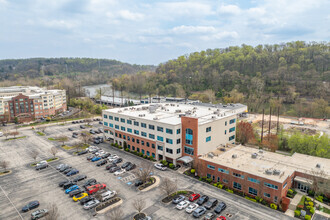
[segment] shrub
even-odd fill
[[[124,147],[120,146],[117,148],[121,149]]]
[[[310,211],[311,214],[314,214],[315,213],[315,209],[313,208],[311,208]]]
[[[172,170],[173,169],[175,168],[175,165],[172,163],[170,163],[169,166]]]
[[[144,155],[143,158],[146,159],[147,159],[147,155]]]
[[[317,196],[316,199],[318,201],[323,203],[323,196],[319,195],[321,196]]]
[[[311,216],[309,215],[305,215],[305,220],[311,220]]]
[[[294,213],[295,218],[296,217],[300,217],[301,213],[300,210],[295,210]]]
[[[251,201],[256,202],[257,202],[257,200],[249,197],[247,196],[245,196],[245,198]]]
[[[212,181],[212,179],[211,178],[207,178],[206,181],[206,182],[211,183]]]
[[[191,174],[193,174],[195,173],[195,169],[191,169],[190,173],[191,171]]]
[[[149,156],[149,160],[153,160],[153,156]]]
[[[306,206],[306,210],[307,208],[308,210],[312,208],[311,206]]]
[[[202,178],[200,176],[199,181],[202,181]]]
[[[204,181],[205,182],[207,178],[208,177],[202,177],[202,181]]]
[[[143,157],[143,153],[141,152],[137,154],[141,157]]]
[[[221,189],[223,188],[223,185],[219,183],[218,183],[217,187]]]
[[[308,190],[308,195],[310,196],[314,196],[315,195],[314,191],[310,190]]]
[[[293,194],[293,190],[291,189],[289,189],[287,193],[289,194]]]
[[[270,206],[272,209],[277,210],[277,205],[273,203],[271,203]]]
[[[254,198],[259,202],[261,202],[263,199],[261,197],[257,196]]]
[[[308,202],[311,201],[311,198],[307,197],[306,199]]]
[[[214,183],[213,186],[217,187],[218,184],[216,183]]]
[[[233,190],[227,189],[226,190],[227,192],[232,193],[233,193]]]
[[[314,206],[314,204],[311,200],[309,203],[308,201],[308,205],[312,207]]]

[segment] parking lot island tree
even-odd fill
[[[242,144],[243,145],[247,143],[253,142],[255,140],[255,136],[253,128],[251,124],[251,123],[243,121],[239,121],[241,122],[237,123],[237,127],[236,140]]]
[[[7,172],[7,168],[9,167],[10,163],[9,161],[2,161],[0,162],[0,166],[3,170],[4,168],[4,172]]]
[[[140,169],[136,169],[134,172],[135,176],[139,179],[144,183],[146,183],[148,179],[150,179],[152,171],[153,171],[153,165],[152,163],[142,162],[140,166]]]
[[[142,210],[146,207],[146,201],[144,199],[140,198],[137,198],[133,200],[132,204],[135,209],[138,213],[139,214],[140,214]]]
[[[5,128],[2,130],[3,134],[6,138],[7,139],[10,134],[10,130],[7,128]]]
[[[173,181],[170,179],[166,177],[162,180],[162,183],[160,185],[160,189],[165,192],[167,196],[169,196],[177,190],[177,184]]]
[[[124,213],[121,208],[117,208],[107,213],[106,216],[110,218],[108,219],[115,220],[123,220],[124,218]]]
[[[88,132],[81,132],[85,134],[83,135],[82,135],[79,137],[81,141],[85,144],[88,144],[88,142],[91,138],[92,135]]]
[[[49,203],[47,210],[48,208],[48,213],[45,217],[45,220],[57,220],[61,219],[60,216],[57,205],[55,203],[51,203],[50,205]]]
[[[64,146],[66,141],[70,140],[69,139],[68,137],[64,135],[61,135],[56,138],[57,141],[62,143],[62,146]]]
[[[39,153],[36,149],[33,149],[30,153],[31,158],[34,159],[35,163],[37,158],[38,157]]]
[[[10,133],[13,137],[14,135],[14,140],[16,137],[16,136],[20,134],[18,131],[14,131]]]
[[[54,160],[55,159],[57,152],[58,154],[58,150],[54,145],[50,150],[50,152],[53,156]]]

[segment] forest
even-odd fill
[[[308,43],[300,41],[270,45],[259,45],[255,47],[247,45],[229,47],[222,49],[211,49],[186,55],[159,65],[155,72],[142,72],[132,75],[123,75],[111,80],[116,90],[132,92],[142,95],[148,95],[177,96],[200,100],[204,102],[223,103],[241,102],[247,104],[250,112],[261,112],[263,108],[268,112],[270,107],[276,108],[280,107],[281,114],[310,117],[325,118],[330,118],[330,43],[322,42],[318,43],[314,42]]]

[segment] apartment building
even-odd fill
[[[166,160],[175,164],[184,157],[189,160],[181,160],[184,162],[191,162],[195,158],[220,146],[224,146],[228,143],[232,143],[235,141],[236,123],[237,114],[247,111],[247,106],[241,104],[221,105],[208,105],[196,103],[194,104],[160,103],[162,104],[148,104],[130,107],[103,110],[103,119],[104,129],[107,137],[111,138],[114,142],[123,146],[125,141],[128,148],[132,151],[142,152],[145,155],[152,156],[158,160]]]
[[[220,147],[213,151],[199,157],[198,175],[210,178],[215,182],[220,182],[228,187],[242,192],[249,196],[253,197],[258,196],[269,202],[279,204],[286,196],[288,189],[292,188],[296,188],[305,193],[309,190],[314,180],[313,176],[317,173],[325,173],[320,177],[329,180],[330,176],[330,159],[316,157],[295,153],[291,156],[286,156],[281,154],[260,150],[239,145],[235,146]],[[329,186],[324,185],[324,188],[328,187],[328,193],[330,194]]]
[[[46,117],[65,111],[67,107],[66,102],[66,94],[65,90],[47,90],[43,88],[36,87],[15,86],[11,87],[4,87],[0,88],[0,122],[13,122],[16,117],[19,122],[26,122],[34,120],[39,118]]]

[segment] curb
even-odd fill
[[[122,204],[123,202],[123,201],[120,197],[120,201],[115,203],[116,204],[114,204],[103,209],[99,211],[96,211],[96,208],[94,209],[95,213],[100,214],[102,214],[110,210],[111,209],[112,209]]]
[[[8,175],[12,173],[12,170],[8,170],[10,171],[6,173],[0,175],[0,177],[3,176],[4,176]]]
[[[160,184],[160,178],[156,176],[151,176],[155,178],[156,182],[150,186],[142,190],[140,190],[138,191],[145,192],[146,192],[156,187]]]

